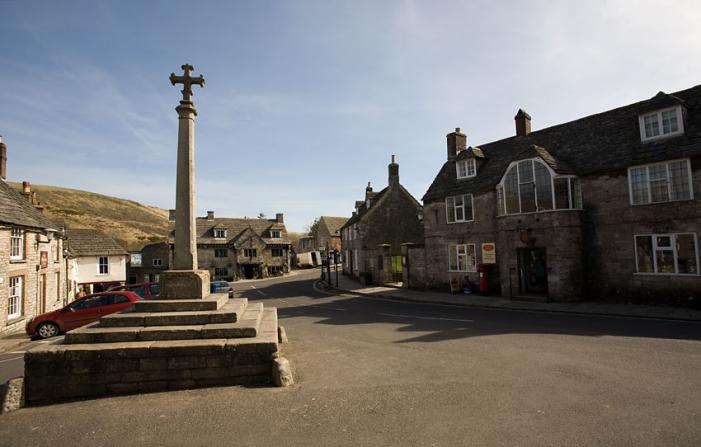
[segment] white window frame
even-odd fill
[[[456,162],[456,171],[457,179],[466,179],[475,177],[477,173],[476,164],[476,160],[473,158],[468,158],[466,159],[460,160]],[[464,168],[464,175],[461,175],[461,166],[465,167]]]
[[[275,230],[270,230],[270,238],[277,239],[281,238],[281,230],[277,230],[277,229]]]
[[[463,195],[450,196],[445,198],[446,220],[447,224],[453,224],[470,222],[474,222],[475,218],[474,199],[473,194],[461,194]],[[471,219],[466,219],[465,210],[465,205],[468,195],[470,200],[472,214]],[[453,213],[456,218],[454,221],[450,221],[449,214],[449,207],[448,203],[450,199],[453,199]],[[463,205],[461,206],[455,205],[455,198],[462,197],[463,199]],[[457,219],[457,209],[462,208],[462,213],[463,217],[461,221]]]
[[[214,229],[214,238],[217,239],[222,239],[226,238],[226,229]]]
[[[449,244],[447,248],[448,250],[448,272],[477,272],[477,260],[476,243],[467,243],[465,244]],[[451,251],[454,247],[455,250],[458,269],[452,269],[451,262]],[[468,249],[471,245],[474,261],[471,270],[470,267],[470,262],[468,262],[469,256]],[[463,256],[465,260],[465,264],[464,269],[461,269],[460,257]],[[464,253],[461,255],[459,252],[462,247]]]
[[[251,258],[258,257],[257,250],[256,248],[244,248],[243,255],[244,253],[244,257],[249,258]],[[248,255],[247,253],[248,251]]]
[[[651,112],[639,115],[639,128],[641,140],[643,142],[662,139],[682,134],[684,133],[684,126],[682,108],[679,104],[677,106],[661,109]],[[662,119],[662,113],[667,112],[675,109],[678,127],[677,131],[671,132],[665,134]],[[645,130],[645,118],[650,116],[656,116],[660,132],[660,134],[655,136],[647,137]]]
[[[161,258],[154,258],[152,261],[152,266],[157,267],[161,267],[163,264],[163,262]]]
[[[694,199],[694,191],[690,159],[686,158],[684,159],[677,159],[654,163],[632,166],[627,169],[629,192],[629,202],[631,206],[641,206],[662,203],[674,202],[692,200]],[[690,197],[682,199],[672,199],[672,184],[671,179],[670,164],[679,161],[686,161],[688,177],[688,182]],[[664,201],[652,201],[651,183],[650,181],[649,168],[652,166],[662,165],[662,164],[666,165],[668,197],[668,200]],[[648,201],[643,203],[634,203],[633,198],[632,181],[631,170],[645,168],[647,171],[647,195]]]
[[[25,260],[26,231],[24,229],[17,227],[12,227],[10,234],[10,260]]]
[[[97,274],[101,276],[108,275],[109,275],[109,257],[107,256],[100,256],[98,257],[97,270]],[[105,261],[104,266],[105,268],[103,273],[103,265],[102,260],[104,259]]]
[[[540,158],[523,159],[519,160],[510,163],[500,181],[495,188],[497,199],[498,217],[549,212],[575,210],[583,210],[582,185],[581,179],[575,175],[559,175],[553,171],[551,167]],[[552,209],[539,209],[537,188],[534,192],[535,205],[536,211],[521,212],[521,198],[520,189],[521,181],[518,166],[519,162],[532,160],[533,178],[534,184],[536,178],[535,167],[535,163],[539,163],[549,171],[551,178]],[[517,185],[519,185],[518,199],[519,199],[519,213],[507,213],[506,204],[506,194],[504,182],[512,168],[516,169],[517,179]],[[568,208],[558,208],[556,199],[555,188],[555,179],[567,179],[568,199]],[[579,196],[575,199],[572,189],[572,179],[579,180]],[[499,204],[499,189],[501,189],[501,195],[503,199]],[[574,207],[576,201],[578,200],[580,207]]]
[[[7,318],[9,320],[15,319],[21,317],[23,314],[23,310],[24,276],[14,276],[9,278],[8,291]]]
[[[654,234],[650,233],[636,234],[633,236],[633,240],[635,255],[635,267],[637,275],[651,275],[674,276],[689,276],[693,277],[701,275],[701,269],[699,266],[699,250],[697,234],[692,232],[681,232],[677,233],[664,233]],[[677,245],[676,240],[679,235],[693,235],[695,246],[697,273],[678,273],[677,252]],[[658,249],[657,242],[657,237],[669,237],[671,242],[671,247],[673,252],[675,273],[664,273],[657,272],[657,253]],[[639,272],[637,237],[650,237],[651,239],[653,272]]]

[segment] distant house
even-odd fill
[[[423,243],[422,206],[399,182],[399,167],[393,154],[392,160],[388,167],[389,175],[389,185],[379,192],[374,192],[370,183],[366,188],[364,201],[357,201],[352,217],[341,226],[342,248],[344,255],[343,270],[345,274],[361,279],[365,282],[378,284],[402,281],[405,250],[404,246]]]
[[[160,279],[160,274],[169,268],[170,262],[170,250],[168,242],[158,242],[144,246],[140,252],[130,254],[130,258],[127,269],[127,282],[131,284],[145,282],[158,282]]]
[[[316,247],[320,250],[327,252],[336,250],[337,251],[341,251],[341,237],[340,230],[343,225],[348,221],[348,217],[321,216],[318,222],[318,226],[315,235],[315,239]]]
[[[197,245],[198,264],[199,268],[209,270],[211,279],[234,280],[260,278],[283,275],[290,272],[290,244],[282,213],[276,214],[276,219],[244,218],[215,218],[213,211],[208,211],[207,216],[196,218]],[[169,245],[174,243],[174,221],[171,221],[171,229],[169,237]]]
[[[16,191],[5,182],[6,174],[6,147],[0,139],[0,247],[4,247],[0,251],[0,335],[23,331],[27,321],[36,315],[62,307],[67,303],[66,265],[63,250],[64,237],[57,224],[46,217],[37,207],[37,202],[28,182],[23,182],[23,192]]]
[[[92,229],[66,229],[68,251],[70,259],[69,266],[69,278],[79,287],[89,293],[103,291],[111,286],[123,284],[126,279],[126,268],[128,253],[113,239],[100,231]]]

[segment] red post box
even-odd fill
[[[489,291],[489,266],[485,264],[481,264],[478,266],[479,280],[479,288],[480,294],[487,295]]]

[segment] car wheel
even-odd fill
[[[60,333],[60,328],[54,323],[48,322],[40,324],[36,331],[36,335],[40,338],[44,339],[56,336]]]

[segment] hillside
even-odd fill
[[[51,186],[31,185],[31,189],[36,192],[39,203],[44,207],[46,215],[52,219],[63,220],[69,228],[91,228],[100,230],[114,238],[121,245],[128,250],[138,250],[147,243],[165,240],[168,224],[168,214],[167,210],[140,204],[134,201],[117,198],[85,191]],[[21,191],[21,183],[9,182],[12,187]]]

